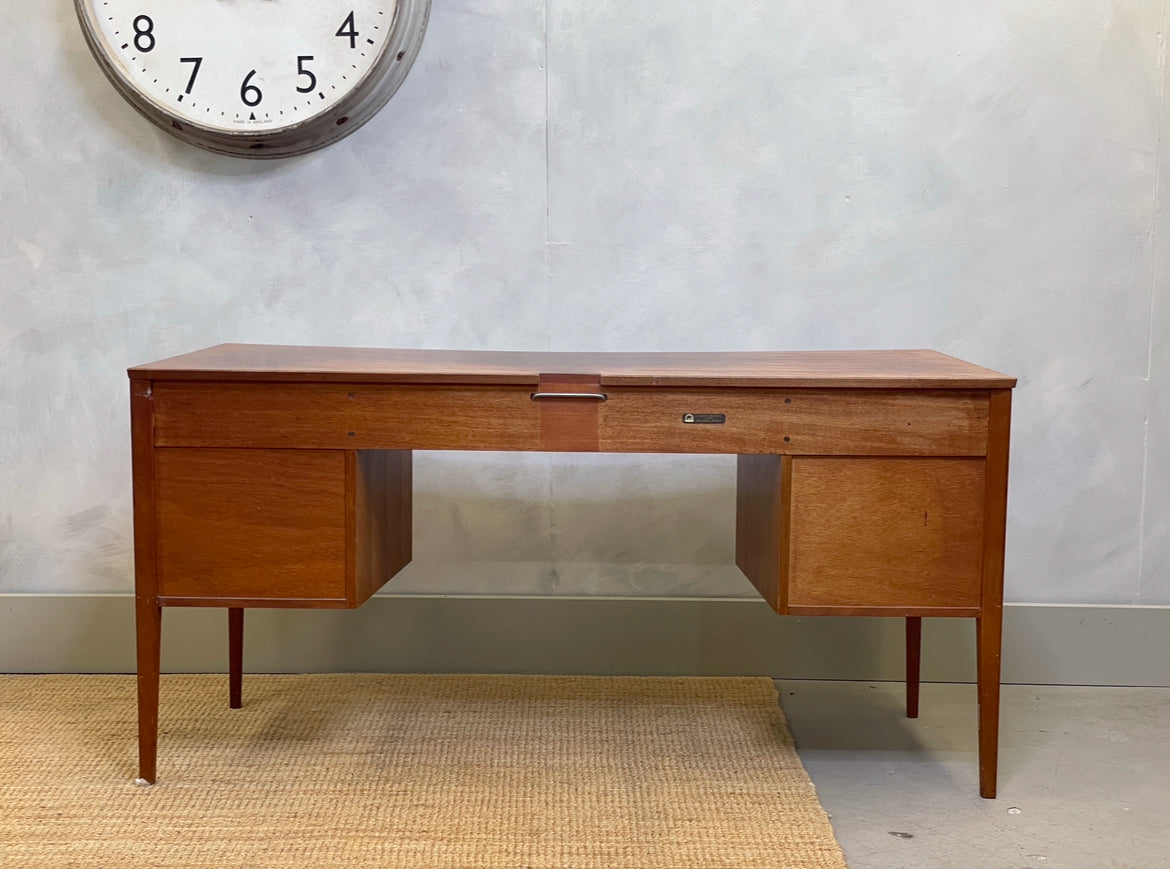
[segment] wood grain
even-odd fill
[[[889,605],[807,605],[790,603],[783,614],[798,616],[867,617],[945,617],[949,618],[962,617],[974,618],[979,616],[980,610],[978,606],[957,606],[953,605],[933,606]]]
[[[977,647],[977,678],[979,705],[980,795],[988,799],[996,797],[1001,665],[1003,593],[1011,409],[1012,393],[1005,389],[991,392],[989,447],[987,461],[987,479],[983,509],[984,518],[982,547],[983,561],[981,596],[981,612],[976,625]]]
[[[134,548],[139,759],[139,778],[148,783],[156,782],[156,770],[161,651],[161,606],[158,598],[155,506],[156,502],[154,432],[154,405],[152,383],[147,380],[132,380],[130,384]]]
[[[450,384],[537,384],[541,371],[599,375],[602,385],[756,387],[909,388],[1010,388],[1016,384],[1015,378],[930,350],[796,351],[667,353],[572,353],[425,350],[226,344],[129,369],[129,377],[158,380],[364,382]]]
[[[310,602],[321,599],[347,600],[345,454],[340,451],[157,449],[156,453],[157,531],[160,594],[169,598],[195,598],[226,601],[272,598]]]
[[[789,501],[788,489],[791,482],[791,459],[774,455],[739,455],[737,463],[736,564],[770,606],[779,614],[787,609],[787,594],[789,514],[784,507]]]
[[[802,455],[984,455],[987,442],[987,392],[982,390],[727,390],[608,388],[608,402],[566,398],[531,401],[532,391],[593,392],[603,389],[593,377],[546,379],[533,388],[412,386],[166,382],[156,385],[155,445],[166,447],[288,447],[318,449],[458,449],[710,453],[766,453]],[[687,413],[722,413],[727,419],[722,425],[684,423]]]
[[[157,419],[154,442],[161,447],[206,447],[332,449],[431,449],[540,450],[540,406],[531,400],[532,388],[502,387],[386,387],[363,384],[288,384],[234,383],[218,384],[170,382],[156,385]]]
[[[410,562],[412,555],[412,454],[408,451],[387,451],[361,450],[351,454],[354,465],[354,482],[353,505],[355,541],[352,547],[346,547],[354,556],[354,590],[351,600],[353,606],[359,606]]]
[[[573,398],[551,397],[537,400],[540,417],[540,450],[547,451],[597,452],[599,447],[599,414],[603,401],[591,397]],[[600,379],[595,375],[584,375],[541,373],[534,393],[590,396],[601,393]]]
[[[987,439],[987,391],[778,389],[774,390],[740,389],[732,390],[609,388],[609,399],[600,409],[599,447],[602,451],[704,453],[767,453],[797,455],[920,455],[977,456],[985,454]],[[724,424],[697,424],[684,422],[686,414],[724,414]]]
[[[966,458],[797,458],[792,459],[790,562],[788,601],[791,606],[935,608],[980,607],[983,552],[984,460]]]

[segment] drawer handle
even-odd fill
[[[547,399],[557,399],[561,398],[570,399],[586,399],[600,401],[608,401],[608,395],[601,393],[584,393],[562,392],[535,392],[530,395],[531,400],[536,401]]]

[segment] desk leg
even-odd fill
[[[997,770],[1000,691],[1000,655],[1002,636],[1002,609],[997,609],[977,619],[977,669],[979,728],[978,732],[979,750],[980,793],[982,797],[990,799],[995,798],[997,789]]]
[[[980,795],[988,799],[996,797],[1001,665],[1004,568],[1011,398],[1011,390],[992,390],[990,394],[989,433],[986,473],[984,520],[984,547],[981,613],[977,621],[977,673],[979,708],[979,747]]]
[[[242,681],[244,608],[233,607],[228,609],[229,639],[229,706],[234,710],[242,707]]]
[[[906,617],[905,622],[906,641],[905,645],[906,661],[905,674],[906,688],[906,713],[908,718],[917,718],[919,714],[921,645],[922,617]]]
[[[155,598],[143,596],[136,599],[137,661],[137,682],[139,729],[139,784],[153,784],[156,780],[156,769],[159,703],[161,632],[161,608]]]
[[[130,386],[133,486],[134,557],[139,735],[139,784],[152,784],[156,781],[161,629],[161,607],[158,601],[155,558],[154,447],[154,414],[152,382],[132,378]]]

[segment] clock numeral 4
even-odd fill
[[[354,12],[351,10],[334,36],[344,38],[348,37],[350,42],[350,49],[356,48],[356,42],[359,32],[357,31],[354,16]]]

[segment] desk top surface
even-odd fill
[[[128,369],[133,379],[300,382],[349,382],[426,384],[536,385],[542,374],[598,375],[603,385],[619,386],[720,387],[952,388],[986,389],[1015,387],[1015,378],[930,350],[687,352],[606,353],[420,350],[236,344],[225,344]]]

